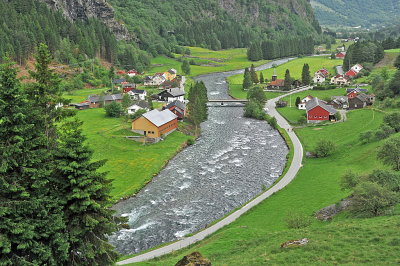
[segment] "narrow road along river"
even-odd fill
[[[118,215],[129,217],[129,224],[132,229],[121,230],[110,237],[110,241],[121,254],[133,254],[179,238],[202,229],[209,224],[247,202],[262,191],[263,186],[269,187],[280,175],[286,163],[287,147],[284,141],[277,131],[272,129],[267,122],[243,118],[243,107],[221,107],[217,105],[209,108],[209,119],[201,125],[202,131],[201,137],[191,146],[184,150],[171,160],[165,169],[134,197],[128,200],[118,203],[114,207]],[[224,79],[230,76],[244,72],[242,70],[211,74],[196,77],[196,81],[202,80],[208,89],[208,95],[210,99],[228,99],[228,85]],[[260,66],[257,70],[269,68],[274,64],[283,64],[291,59],[282,59]]]

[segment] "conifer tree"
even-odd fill
[[[76,120],[63,123],[58,132],[57,147],[54,157],[57,167],[55,174],[59,181],[57,186],[60,199],[63,205],[63,218],[66,224],[66,235],[69,236],[68,265],[113,265],[118,258],[118,254],[114,251],[114,247],[108,243],[107,237],[118,229],[116,222],[122,222],[117,218],[113,218],[113,212],[110,208],[113,203],[109,194],[111,190],[111,180],[106,178],[106,174],[98,171],[99,168],[104,165],[105,161],[101,161],[93,162],[92,158],[93,152],[84,144],[85,140],[80,127],[83,123]]]
[[[265,79],[264,81],[263,73],[261,72],[260,72],[260,82],[261,84],[264,83]]]
[[[185,61],[184,59],[181,67],[182,71],[185,75],[190,75],[191,70],[190,66],[189,61],[185,59]]]
[[[254,84],[260,83],[259,82],[258,77],[256,71],[255,72],[255,68],[254,64],[252,64],[250,70],[251,77],[253,85]]]
[[[247,72],[244,77],[243,84],[243,89],[249,89],[252,85],[252,81],[250,72]]]
[[[0,229],[0,265],[26,265],[30,264],[41,265],[60,265],[66,260],[68,247],[67,238],[63,235],[65,226],[62,216],[62,210],[57,199],[52,196],[52,184],[49,179],[51,171],[48,164],[50,157],[47,148],[47,138],[40,127],[36,127],[35,123],[43,116],[32,108],[31,102],[27,100],[26,95],[21,89],[20,85],[16,78],[16,71],[8,59],[6,64],[2,66],[0,73],[0,111],[1,115],[0,140],[0,214],[1,218]]]
[[[307,63],[303,65],[302,74],[302,81],[303,85],[309,85],[310,83],[311,78],[310,75],[309,66]]]
[[[292,82],[289,70],[287,69],[285,74],[285,78],[284,80],[285,84],[284,85],[284,89],[288,91],[291,89],[291,84]]]

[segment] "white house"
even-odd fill
[[[147,86],[159,86],[167,79],[162,75],[157,75],[153,76],[146,76],[144,79],[144,85]]]
[[[313,99],[314,98],[310,95],[309,95],[304,98],[302,100],[298,106],[298,109],[301,110],[306,110],[306,103]]]
[[[130,95],[131,99],[134,100],[145,100],[145,99],[147,95],[147,91],[143,90],[139,90],[135,89],[130,91],[129,90],[128,95]]]
[[[130,114],[130,115],[135,113],[139,110],[143,109],[147,111],[149,111],[149,104],[145,101],[139,101],[134,103],[129,107],[128,106],[127,113]]]
[[[313,78],[314,83],[316,84],[325,82],[326,78],[326,77],[323,73],[319,72],[315,73],[315,74]]]
[[[185,92],[179,88],[170,88],[159,93],[158,95],[160,100],[168,102],[168,103],[173,102],[177,100],[183,102],[185,102],[184,96],[185,94]]]
[[[133,77],[137,75],[137,71],[133,69],[131,71],[130,69],[127,73],[127,74],[129,77]]]

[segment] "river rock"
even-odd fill
[[[205,257],[200,253],[196,251],[192,253],[183,257],[179,262],[174,265],[176,266],[211,266],[211,264],[210,260]]]
[[[347,209],[350,206],[351,202],[349,199],[345,199],[339,202],[328,206],[320,210],[315,213],[315,217],[319,220],[324,221],[332,220],[335,215],[342,211]]]
[[[294,248],[304,246],[308,244],[309,240],[308,238],[302,238],[304,239],[297,240],[293,240],[285,242],[282,245],[281,243],[281,248]]]

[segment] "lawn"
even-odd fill
[[[330,158],[305,158],[302,168],[295,179],[285,188],[260,204],[231,224],[225,227],[206,239],[190,247],[159,259],[139,264],[140,265],[173,265],[185,255],[194,251],[199,251],[211,260],[214,265],[259,265],[264,263],[277,264],[308,264],[335,263],[394,262],[398,260],[398,250],[388,244],[392,238],[396,238],[395,245],[400,245],[400,240],[398,236],[398,217],[393,218],[383,217],[372,219],[363,219],[343,218],[340,222],[324,223],[315,221],[310,228],[301,230],[288,230],[283,222],[289,210],[294,210],[308,215],[349,195],[349,192],[341,190],[339,184],[340,177],[349,169],[359,173],[365,173],[383,165],[376,158],[377,149],[382,142],[374,142],[367,144],[361,144],[359,140],[359,133],[378,128],[382,121],[383,113],[368,109],[363,109],[350,112],[346,123],[341,123],[322,126],[307,127],[296,131],[305,146],[305,150],[312,150],[320,139],[330,139],[337,145],[338,149]],[[312,241],[306,248],[284,250],[279,247],[284,241],[307,237]],[[377,242],[368,242],[369,239]],[[382,228],[382,224],[388,225]]]
[[[136,134],[129,131],[129,123],[125,124],[125,129],[122,118],[107,118],[103,108],[79,111],[77,117],[84,122],[83,127],[83,131],[87,138],[87,142],[89,146],[94,152],[93,160],[100,160],[107,159],[107,164],[100,170],[109,172],[108,177],[113,180],[113,188],[111,194],[115,200],[135,193],[139,190],[148,182],[152,179],[154,174],[158,173],[170,158],[173,157],[187,139],[192,138],[181,133],[177,132],[172,133],[163,141],[156,144],[146,145],[130,140],[126,140],[125,136],[131,136]]]

